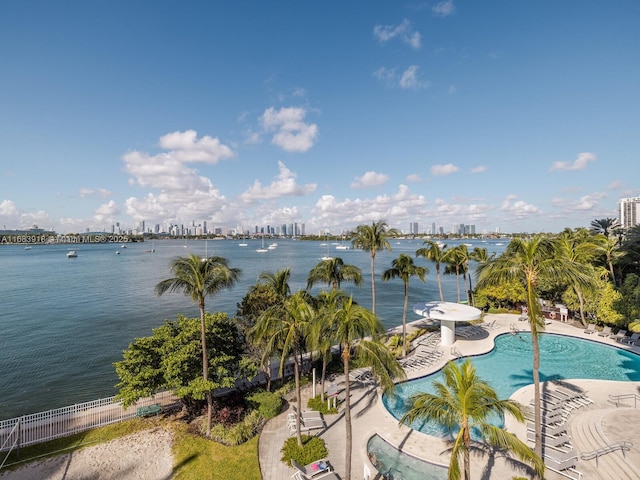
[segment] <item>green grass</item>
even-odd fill
[[[19,467],[30,462],[71,452],[148,429],[160,427],[170,429],[174,432],[174,442],[172,450],[174,455],[173,479],[182,480],[261,480],[258,456],[258,435],[238,447],[228,447],[189,433],[186,425],[158,418],[131,420],[32,446],[21,448],[19,456],[13,451],[2,470]]]

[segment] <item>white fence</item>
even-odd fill
[[[172,405],[178,402],[178,398],[171,392],[159,392],[152,397],[139,400],[135,405],[125,409],[115,397],[111,397],[28,415],[11,419],[0,421],[0,451],[5,451],[54,439],[85,431],[94,428],[107,425],[136,417],[138,408],[150,405],[158,404],[162,407]]]

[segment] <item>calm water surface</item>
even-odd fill
[[[207,310],[228,312],[231,316],[249,287],[257,282],[258,275],[265,270],[273,272],[288,266],[292,272],[290,284],[293,291],[305,287],[307,274],[323,255],[339,256],[362,269],[364,280],[362,287],[342,286],[362,305],[371,307],[370,254],[359,250],[335,250],[335,245],[309,241],[277,240],[279,247],[266,253],[255,252],[261,241],[248,239],[248,247],[239,247],[237,241],[192,241],[163,240],[154,242],[155,253],[148,253],[152,243],[130,243],[123,249],[120,244],[34,245],[30,251],[19,245],[0,245],[0,419],[36,412],[117,394],[115,386],[118,381],[112,364],[122,358],[122,352],[135,338],[150,335],[151,329],[182,314],[193,317],[199,317],[198,308],[179,292],[158,297],[154,294],[155,283],[170,277],[169,264],[173,258],[190,254],[224,256],[232,266],[242,269],[241,281],[232,289],[207,299]],[[392,241],[393,252],[380,252],[376,257],[377,312],[386,328],[398,326],[402,320],[403,288],[401,281],[381,282],[379,276],[400,253],[414,254],[415,250],[422,247],[422,241]],[[410,304],[438,299],[435,267],[418,258],[417,264],[429,266],[430,272],[424,285],[416,278],[410,282]],[[444,276],[445,301],[457,301],[456,276]],[[477,241],[473,245],[500,252],[505,246]],[[78,252],[78,258],[68,259],[65,253],[72,248]],[[409,311],[408,322],[419,318]],[[324,286],[314,287],[315,294]],[[452,248],[457,242],[446,242]]]

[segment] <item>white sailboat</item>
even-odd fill
[[[268,252],[268,250],[264,245],[264,234],[262,237],[262,244],[261,248],[256,249],[256,252],[263,253]]]
[[[335,247],[337,251],[338,250],[349,250],[350,247],[349,246],[344,244],[344,235],[342,238],[341,244],[340,244]]]

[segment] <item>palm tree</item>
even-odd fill
[[[541,457],[533,452],[527,445],[513,434],[488,422],[493,418],[503,418],[506,413],[510,414],[520,423],[524,423],[524,407],[514,400],[500,400],[495,391],[488,383],[477,376],[475,368],[469,358],[461,366],[451,361],[442,370],[443,381],[434,381],[435,394],[418,392],[410,398],[412,407],[400,418],[400,423],[408,425],[417,420],[434,421],[451,430],[457,430],[451,453],[448,474],[448,480],[457,480],[461,478],[460,463],[461,455],[465,480],[470,480],[470,449],[472,441],[471,432],[479,432],[483,439],[492,445],[512,452],[521,460],[532,465],[538,475],[543,476],[545,467]]]
[[[181,291],[199,305],[201,324],[202,360],[203,372],[203,381],[205,387],[210,383],[208,379],[208,361],[205,326],[205,296],[214,295],[224,289],[231,288],[238,280],[241,273],[240,269],[229,267],[228,262],[225,258],[214,256],[203,259],[193,254],[187,257],[178,257],[171,262],[170,269],[174,277],[159,282],[155,287],[156,294],[160,296],[167,292]],[[210,388],[206,393],[207,403],[207,416],[206,435],[210,437],[211,429],[212,407],[212,396]]]
[[[325,282],[334,289],[339,289],[342,283],[346,281],[352,282],[357,286],[362,285],[362,278],[360,269],[353,265],[347,264],[339,257],[326,260],[322,260],[309,272],[307,280],[307,289],[311,289],[317,281]]]
[[[288,282],[290,277],[290,268],[285,268],[274,273],[268,272],[264,272],[259,275],[259,280],[274,289],[278,296],[283,299],[287,297],[292,293]]]
[[[457,301],[460,302],[461,298],[460,275],[462,272],[466,291],[466,277],[468,262],[468,250],[465,244],[461,244],[446,252],[443,256],[443,261],[448,265],[445,269],[445,274],[456,274],[457,292]],[[469,293],[468,290],[466,294],[467,302],[469,302]]]
[[[614,267],[614,261],[615,261],[621,258],[621,253],[619,249],[619,241],[614,237],[608,237],[598,233],[593,239],[596,246],[596,250],[604,257],[610,275],[611,281],[614,286],[617,286],[616,277]]]
[[[378,318],[370,311],[356,304],[351,296],[340,304],[336,310],[329,315],[334,326],[335,339],[342,347],[342,356],[345,379],[345,397],[344,412],[346,435],[345,480],[350,480],[351,470],[352,432],[350,396],[350,384],[349,380],[350,364],[352,357],[357,357],[361,366],[370,366],[373,374],[377,377],[383,389],[388,390],[394,388],[394,380],[402,380],[406,378],[405,371],[384,344],[380,343],[376,338],[384,332],[384,328]]]
[[[591,275],[595,276],[595,269],[593,265],[593,261],[597,248],[595,244],[591,242],[586,231],[581,234],[578,232],[574,232],[569,229],[567,229],[559,235],[555,242],[556,250],[556,255],[560,258],[579,265],[587,272]],[[574,290],[578,299],[581,322],[585,328],[587,324],[584,312],[584,304],[583,287],[578,284],[573,284],[569,286]]]
[[[441,301],[444,301],[444,297],[442,288],[440,272],[440,267],[444,260],[446,245],[442,247],[436,242],[429,240],[422,243],[429,246],[421,248],[416,251],[416,256],[423,256],[426,260],[435,262],[438,286]]]
[[[297,404],[296,415],[296,431],[298,446],[302,447],[302,440],[300,426],[300,414],[302,410],[300,388],[300,365],[299,356],[303,353],[307,334],[317,315],[311,298],[306,291],[301,290],[286,298],[282,302],[267,309],[258,319],[252,333],[258,337],[266,339],[268,345],[267,352],[281,350],[280,371],[281,378],[284,372],[284,367],[289,357],[293,357]]]
[[[404,287],[404,303],[402,323],[403,356],[406,356],[407,349],[406,332],[406,318],[408,306],[409,284],[409,279],[413,276],[417,276],[424,284],[426,275],[429,270],[425,267],[416,266],[410,256],[406,254],[400,254],[399,257],[392,261],[392,267],[383,272],[382,281],[387,281],[394,278],[399,278],[403,281]]]
[[[483,247],[475,247],[468,257],[470,260],[474,261],[479,264],[485,264],[494,259],[496,254],[497,253],[493,252],[489,255],[487,249]],[[473,297],[473,287],[471,281],[472,277],[470,265],[468,265],[469,277],[469,289],[471,293],[472,299],[472,305],[476,306],[475,305],[475,301]]]
[[[398,230],[394,228],[389,228],[385,221],[379,220],[378,222],[374,222],[370,225],[363,224],[358,226],[353,234],[352,243],[353,247],[361,249],[370,252],[371,260],[371,277],[372,299],[372,312],[375,316],[376,310],[375,271],[375,257],[377,252],[385,249],[391,252],[391,247],[389,243],[388,238],[399,234]]]
[[[601,233],[607,237],[613,234],[620,226],[618,219],[614,218],[605,218],[601,219],[596,219],[591,222],[591,233]]]
[[[544,330],[544,323],[539,300],[539,294],[540,282],[547,280],[560,281],[570,284],[582,285],[588,283],[588,278],[577,265],[566,259],[560,259],[555,254],[554,240],[540,236],[536,236],[526,240],[517,238],[511,241],[504,253],[491,262],[477,266],[479,276],[477,288],[482,288],[499,285],[510,282],[519,282],[525,287],[533,353],[534,406],[536,453],[541,456],[542,446],[540,384],[539,367],[540,367],[539,332]]]

